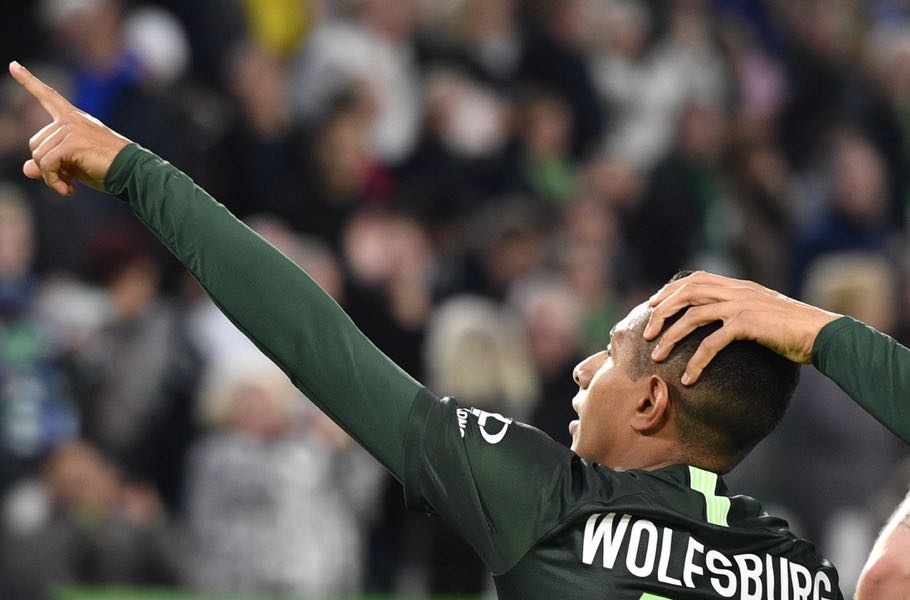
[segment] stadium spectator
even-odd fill
[[[567,444],[571,442],[566,425],[575,417],[570,405],[560,399],[572,397],[575,392],[573,382],[565,377],[566,370],[575,366],[585,354],[582,345],[582,307],[570,286],[558,276],[543,273],[536,276],[528,277],[512,286],[509,295],[509,304],[516,309],[521,318],[523,327],[526,332],[530,357],[540,382],[533,411],[528,422],[539,428],[555,439]]]
[[[551,90],[566,99],[572,115],[572,152],[575,157],[580,157],[593,151],[605,127],[605,120],[590,71],[584,47],[591,6],[587,0],[542,0],[527,3],[528,20],[527,35],[519,70],[519,80],[524,83]]]
[[[353,85],[363,86],[375,108],[376,116],[370,135],[370,148],[375,155],[390,163],[403,160],[417,139],[420,111],[419,71],[415,53],[413,36],[422,16],[419,4],[414,0],[370,0],[343,3],[345,15],[321,21],[311,33],[291,67],[291,98],[293,114],[303,123],[316,123],[338,92]]]
[[[346,434],[310,405],[279,370],[259,352],[220,365],[208,374],[200,396],[200,417],[212,430],[192,448],[187,486],[189,533],[193,557],[184,575],[193,588],[208,593],[289,595],[295,597],[334,597],[360,592],[365,519],[370,516],[380,469]]]
[[[312,235],[330,243],[334,250],[340,250],[343,230],[347,222],[359,209],[388,200],[390,183],[388,174],[370,150],[370,134],[372,119],[364,98],[354,91],[340,95],[327,110],[315,131],[301,145],[293,157],[295,162],[279,181],[272,182],[273,195],[258,201],[252,208],[272,213],[286,220],[290,226],[299,232]]]
[[[630,217],[625,229],[626,240],[640,262],[637,278],[654,287],[667,280],[680,268],[698,266],[721,272],[728,272],[737,269],[731,255],[737,238],[742,234],[738,204],[733,197],[728,175],[723,166],[728,157],[730,122],[722,105],[693,98],[682,111],[678,125],[676,145],[660,162],[651,173],[648,190],[639,207]]]
[[[551,93],[532,91],[518,102],[517,129],[518,145],[512,168],[515,172],[516,188],[509,191],[530,193],[540,200],[547,209],[563,207],[574,195],[578,184],[579,166],[571,154],[571,136],[573,128],[572,114],[564,98]]]
[[[152,449],[168,432],[173,411],[179,411],[195,385],[195,376],[182,377],[182,361],[190,361],[175,304],[161,295],[159,287],[162,270],[161,261],[146,235],[131,224],[121,222],[97,231],[87,253],[87,268],[93,280],[103,288],[108,308],[105,321],[94,334],[83,342],[73,358],[74,389],[79,402],[84,434],[132,478],[150,481],[172,491],[174,478],[180,478],[179,455],[177,464],[169,464],[169,447],[157,451]]]
[[[86,2],[71,2],[67,0],[41,0],[42,23],[52,35],[56,50],[62,54],[73,81],[72,95],[75,104],[130,133],[149,147],[164,152],[172,152],[172,159],[179,164],[188,162],[187,147],[178,140],[176,133],[180,130],[178,117],[172,105],[158,92],[145,85],[150,67],[142,62],[143,56],[127,45],[125,8],[120,0],[90,0]]]
[[[827,253],[857,251],[877,252],[886,257],[897,252],[897,228],[890,218],[888,181],[886,175],[886,166],[879,151],[863,136],[847,130],[835,134],[827,171],[831,186],[824,203],[797,235],[793,251],[794,289],[802,290],[808,266],[816,257]]]
[[[75,442],[60,447],[51,454],[39,474],[21,481],[3,498],[3,530],[0,566],[0,591],[11,600],[50,600],[59,585],[172,585],[176,584],[180,553],[159,498],[153,490],[124,479],[121,473],[92,446],[84,442]]]
[[[908,156],[904,143],[908,136],[907,123],[905,117],[910,96],[910,32],[898,23],[885,20],[868,31],[869,40],[863,57],[869,71],[867,77],[879,90],[874,115],[868,119],[870,135],[880,149],[887,164],[886,173],[890,190],[892,219],[902,219],[905,214],[909,181]]]
[[[39,463],[44,454],[75,438],[79,432],[79,416],[71,395],[72,391],[62,360],[66,349],[56,324],[43,318],[39,300],[41,281],[32,271],[36,234],[31,213],[18,189],[5,183],[0,189],[0,401],[3,407],[0,422],[0,464],[0,493],[16,480],[29,474]]]
[[[623,274],[619,274],[622,251],[620,246],[619,219],[610,207],[589,194],[582,194],[565,212],[562,228],[557,239],[560,246],[559,267],[581,307],[581,343],[584,350],[593,351],[601,347],[609,332],[624,309],[626,291],[618,289]],[[636,297],[633,289],[631,296]]]
[[[468,74],[471,78],[504,94],[508,94],[510,86],[515,83],[523,49],[522,34],[518,19],[519,2],[515,0],[459,0],[453,9],[440,4],[441,14],[437,16],[431,43],[442,46],[443,61],[451,63]]]
[[[742,231],[749,233],[737,237],[732,248],[735,257],[739,260],[743,274],[751,279],[764,282],[776,289],[788,289],[791,283],[788,275],[792,270],[790,244],[795,231],[797,218],[795,204],[793,174],[780,149],[770,142],[758,139],[750,141],[743,140],[734,150],[731,168],[733,178],[732,188],[742,220]]]

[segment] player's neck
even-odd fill
[[[632,469],[645,470],[655,470],[675,464],[691,464],[691,456],[672,441],[664,439],[642,438],[615,457],[606,457],[602,464],[618,470],[628,470]]]

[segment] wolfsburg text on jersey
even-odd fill
[[[753,600],[772,598],[783,600],[830,600],[837,597],[828,574],[821,570],[811,571],[806,567],[783,557],[746,553],[729,555],[708,547],[689,534],[656,524],[648,519],[635,518],[628,514],[598,513],[588,517],[585,527],[582,555],[583,564],[612,569],[621,569],[636,577],[682,588],[703,589],[709,585],[720,597]],[[670,557],[679,556],[684,552],[682,564]]]

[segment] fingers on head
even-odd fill
[[[711,275],[703,271],[696,271],[682,278],[670,282],[661,287],[649,300],[649,304],[654,307],[662,303],[667,298],[673,295],[681,288],[688,285],[701,283],[704,278]]]
[[[682,284],[667,292],[652,311],[648,325],[646,329],[650,337],[655,337],[663,328],[665,321],[687,306],[704,303],[704,297],[700,286],[692,284]]]
[[[658,295],[654,296],[649,303],[653,309],[649,318],[649,322],[645,330],[646,337],[649,339],[656,337],[659,332],[663,329],[664,322],[679,311],[686,304],[680,304],[680,296],[683,289],[682,284],[677,285],[678,282],[673,282],[673,287],[665,286]]]
[[[656,294],[652,298],[652,305],[658,303],[660,298],[664,298],[674,293],[680,289],[690,286],[709,286],[722,288],[739,287],[748,287],[754,289],[764,289],[763,287],[751,281],[732,278],[704,271],[696,271],[685,277],[670,283],[665,286]]]
[[[718,304],[708,304],[692,307],[678,320],[665,330],[660,339],[660,342],[652,355],[655,360],[663,360],[668,356],[677,343],[699,327],[723,319],[723,307]]]
[[[705,338],[701,343],[687,365],[684,377],[683,384],[690,385],[697,381],[710,361],[725,347],[736,338],[735,334],[731,328],[727,327],[722,327]]]

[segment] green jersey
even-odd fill
[[[438,515],[469,542],[493,572],[500,598],[520,600],[584,599],[675,600],[718,598],[806,600],[841,599],[836,570],[814,551],[812,544],[789,533],[785,522],[767,515],[753,498],[730,495],[718,475],[684,464],[651,471],[615,471],[582,459],[537,430],[499,415],[457,405],[453,399],[438,397],[407,375],[366,339],[335,302],[299,268],[235,218],[180,171],[133,143],[118,155],[105,181],[107,191],[129,202],[135,213],[178,257],[230,319],[281,367],[302,391],[403,482],[409,506]],[[883,421],[908,439],[910,425],[900,400],[910,377],[884,377],[882,373],[907,374],[910,350],[846,317],[824,328],[817,343],[815,363]],[[878,366],[868,366],[869,359],[884,361]],[[878,374],[871,382],[863,379],[867,373]],[[881,353],[867,346],[885,346]]]
[[[500,599],[685,599],[724,598],[828,600],[840,599],[836,569],[816,553],[812,544],[789,533],[786,522],[769,516],[752,497],[730,496],[718,475],[686,464],[649,471],[615,471],[582,459],[537,430],[497,414],[457,406],[454,400],[422,392],[415,401],[410,420],[404,482],[409,505],[437,514],[469,541],[492,570]]]

